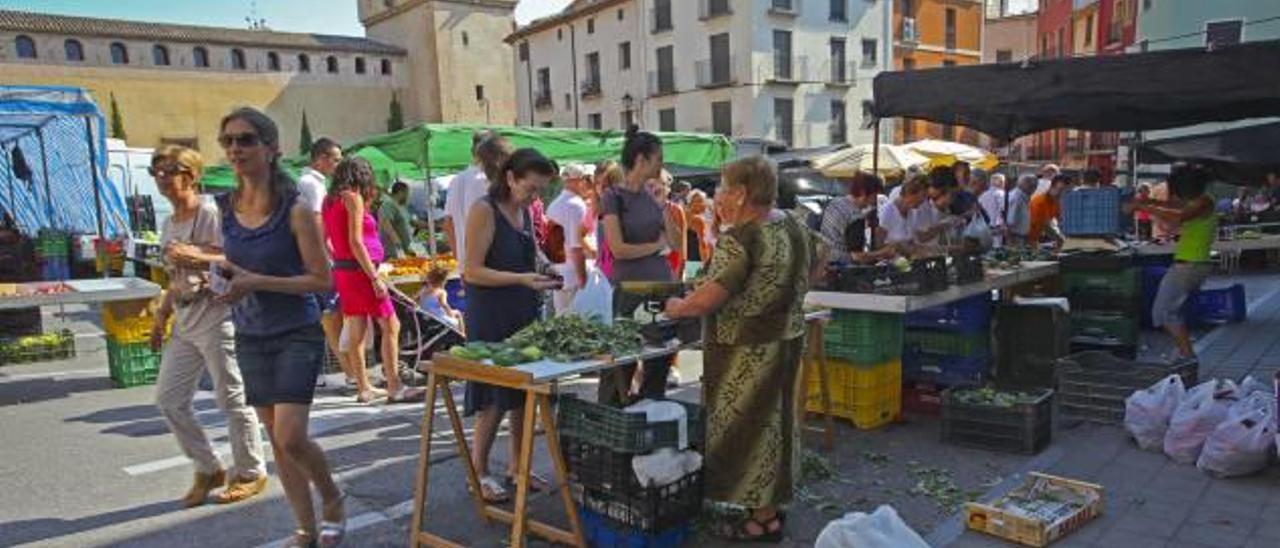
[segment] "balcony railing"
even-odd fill
[[[599,78],[590,78],[580,83],[580,94],[581,98],[586,99],[598,97],[602,94],[602,88]]]
[[[542,90],[535,95],[534,102],[535,109],[539,109],[539,110],[552,108],[553,102],[552,93],[548,90]]]
[[[650,31],[654,34],[673,30],[673,23],[674,19],[673,14],[674,6],[669,6],[667,9],[661,10],[657,8],[650,8]]]
[[[794,17],[800,14],[802,0],[770,0],[768,12],[773,15],[790,16]]]
[[[854,62],[832,62],[827,73],[826,85],[837,86],[851,86],[856,84],[856,72],[858,64]]]
[[[677,92],[675,72],[651,71],[648,74],[648,95],[653,96],[671,95]]]
[[[701,88],[711,88],[732,85],[737,83],[737,76],[734,68],[737,64],[737,57],[720,58],[722,59],[710,58],[700,60],[695,63],[696,85]]]
[[[699,19],[703,21],[719,17],[732,15],[733,11],[730,0],[699,0]]]
[[[809,69],[808,56],[793,56],[787,61],[780,63],[776,57],[771,55],[763,62],[758,65],[756,72],[758,81],[781,84],[795,84],[813,80],[812,75]]]

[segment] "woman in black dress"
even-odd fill
[[[536,243],[528,210],[529,206],[548,184],[556,172],[554,165],[535,149],[520,149],[511,156],[501,170],[501,175],[490,180],[489,195],[472,206],[467,218],[466,257],[462,272],[468,291],[464,317],[468,339],[472,341],[500,342],[538,319],[541,307],[541,291],[555,288],[557,281],[536,272]],[[481,481],[482,495],[488,502],[501,502],[507,499],[505,481],[489,475],[488,458],[503,414],[511,412],[512,455],[518,455],[522,431],[523,393],[514,390],[473,382],[468,383],[465,396],[465,414],[478,414],[472,444],[472,458]]]

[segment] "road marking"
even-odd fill
[[[349,403],[349,397],[327,397],[318,399],[314,403],[327,407],[312,412],[309,430],[313,438],[335,430],[370,422],[378,419],[420,415],[422,409],[416,406],[395,407],[354,405]],[[123,471],[130,476],[140,476],[187,465],[192,461],[184,455],[170,457],[123,467]],[[220,443],[213,446],[215,454],[223,459],[231,454],[230,444]],[[206,433],[212,438],[217,439],[227,437],[224,425]],[[444,410],[443,403],[437,402],[436,411],[438,418]],[[452,434],[451,430],[445,429],[437,432],[433,439],[444,433]],[[328,407],[326,406],[343,402],[340,406]]]
[[[27,380],[47,378],[52,379],[63,377],[95,376],[104,373],[100,367],[95,369],[86,369],[62,371],[39,373],[20,374],[8,375],[0,375],[0,384]]]
[[[414,500],[407,500],[379,511],[368,512],[348,518],[346,532],[348,538],[354,532],[371,526],[400,519],[411,515]],[[257,546],[257,548],[282,548],[290,539],[286,538]]]

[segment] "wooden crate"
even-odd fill
[[[967,528],[1028,546],[1043,547],[1079,529],[1102,513],[1103,507],[1103,486],[1040,473],[1032,472],[1028,476],[1024,485],[991,504],[967,503],[965,509]],[[1036,482],[1042,480],[1084,495],[1089,502],[1069,514],[1058,517],[1051,521],[1018,515],[1000,507],[1002,501],[1031,489]]]

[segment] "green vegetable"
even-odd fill
[[[536,347],[543,356],[550,356],[560,361],[572,361],[606,355],[622,356],[637,353],[644,346],[638,325],[631,321],[617,320],[610,327],[594,320],[571,315],[546,320],[529,325],[508,339],[507,343],[518,348]]]

